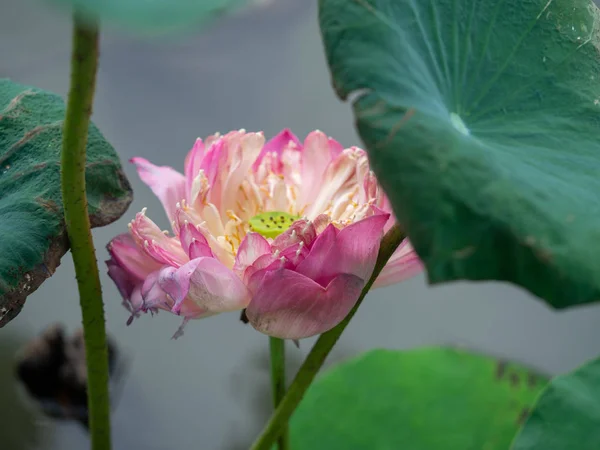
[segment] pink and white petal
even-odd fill
[[[158,269],[160,265],[143,251],[129,233],[124,233],[113,238],[106,247],[113,261],[132,276],[140,280],[144,279],[148,275],[152,272]]]
[[[280,159],[284,150],[292,143],[299,149],[302,145],[300,141],[287,127],[274,137],[265,143],[260,153],[254,162],[252,168],[253,171],[257,171],[261,163],[266,155],[274,153],[277,155],[278,159]],[[281,167],[279,163],[278,167],[271,168],[278,174],[281,173]]]
[[[242,183],[247,176],[249,171],[264,145],[265,141],[263,132],[257,133],[247,133],[242,138],[239,147],[230,155],[231,159],[231,164],[230,171],[227,175],[222,191],[221,208],[222,217],[227,217],[223,215],[229,210],[234,210],[236,206]]]
[[[238,310],[246,307],[249,301],[249,294],[247,289],[235,273],[226,267],[215,258],[204,257],[193,260],[174,271],[164,272],[165,277],[161,279],[161,286],[175,301],[172,311],[178,313],[182,301],[186,297],[195,303],[198,308],[211,313],[215,313]]]
[[[135,218],[129,225],[131,234],[139,247],[143,249],[146,254],[162,265],[166,264],[178,266],[188,261],[187,255],[181,247],[179,239],[166,236],[155,223],[146,216],[144,208],[141,213],[137,213]]]
[[[135,157],[130,160],[136,167],[138,174],[143,182],[150,187],[153,192],[160,200],[165,210],[170,222],[174,220],[174,216],[176,208],[176,204],[186,198],[186,179],[183,175],[172,168],[167,166],[156,166],[145,159],[140,157]]]
[[[224,169],[222,166],[226,158],[226,154],[224,150],[225,146],[225,140],[221,137],[214,141],[212,145],[209,146],[205,153],[205,155],[201,162],[200,169],[203,171],[207,178],[209,185],[214,187],[215,182],[220,170]]]
[[[204,156],[205,148],[202,139],[198,138],[194,144],[194,145],[186,157],[184,167],[184,173],[186,181],[186,199],[191,202],[191,192],[192,184],[195,178],[199,173],[202,160]]]
[[[422,272],[424,267],[418,256],[412,247],[408,239],[405,239],[396,250],[377,278],[373,286],[375,288],[388,286],[405,280]]]
[[[300,206],[312,204],[316,198],[321,188],[325,172],[331,160],[331,154],[329,150],[329,144],[328,137],[322,132],[317,130],[310,133],[305,139],[302,154],[301,164],[302,184],[302,189],[300,194],[299,203]]]
[[[234,265],[233,270],[240,275],[260,257],[271,253],[271,246],[267,240],[259,233],[251,232],[245,236],[238,249]]]
[[[343,152],[344,148],[339,142],[334,139],[330,137],[328,138],[329,148],[332,161],[333,160]]]
[[[356,182],[354,178],[356,174],[356,167],[360,156],[355,148],[351,148],[345,150],[325,167],[321,178],[317,182],[318,189],[315,193],[309,206],[306,211],[307,217],[314,218],[323,212],[334,203],[335,199],[348,190],[352,190],[353,186]]]
[[[236,131],[231,131],[214,143],[212,147],[214,155],[211,161],[207,162],[203,161],[201,168],[203,169],[209,182],[210,188],[207,198],[208,202],[214,204],[219,211],[224,211],[222,204],[222,198],[225,192],[225,185],[227,178],[232,170],[234,161],[236,161],[241,153],[241,142],[246,133],[244,129]]]
[[[186,221],[179,229],[180,233],[179,236],[181,245],[183,249],[187,254],[190,260],[195,259],[201,256],[213,257],[215,256],[212,251],[208,241],[202,232],[195,226],[193,224]]]
[[[325,287],[294,271],[284,269],[270,272],[263,279],[262,284],[253,297],[246,310],[246,314],[253,327],[264,334],[276,337],[290,339],[301,339],[325,332],[337,325],[349,312],[355,304],[359,297],[365,281],[353,275],[344,274],[335,278]]]

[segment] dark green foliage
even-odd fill
[[[358,130],[367,147],[374,170],[393,203],[396,214],[426,266],[431,284],[456,280],[501,280],[519,284],[557,308],[600,301],[600,106],[599,11],[592,0],[320,0],[320,22],[334,85],[341,99],[357,93],[354,109]]]
[[[68,242],[63,216],[60,183],[60,161],[62,130],[65,107],[61,97],[37,89],[16,84],[8,80],[0,80],[0,326],[4,325],[20,311],[26,297],[51,275],[68,249]],[[102,226],[111,223],[123,214],[132,200],[131,188],[122,170],[117,154],[93,124],[89,131],[86,176],[88,204],[92,226]]]

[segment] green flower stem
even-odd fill
[[[284,397],[286,389],[285,382],[285,340],[273,337],[269,337],[271,368],[271,377],[274,408],[277,408]],[[281,434],[278,439],[278,450],[289,450],[289,437],[288,428],[286,425],[283,429]]]
[[[107,450],[111,449],[110,422],[108,356],[101,287],[87,208],[86,187],[85,179],[87,138],[94,95],[98,57],[98,30],[96,24],[82,19],[79,15],[75,13],[73,31],[70,86],[63,132],[61,167],[62,190],[65,218],[75,269],[81,305],[85,343],[88,385],[87,389],[91,448],[95,450]]]
[[[394,225],[383,238],[375,267],[371,277],[365,286],[356,304],[347,316],[336,327],[321,335],[311,350],[279,405],[260,435],[249,450],[270,450],[273,444],[287,427],[287,423],[332,349],[358,309],[363,300],[387,262],[402,241],[404,236],[398,225]]]

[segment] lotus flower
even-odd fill
[[[118,236],[107,245],[112,258],[107,262],[109,274],[116,284],[133,319],[142,313],[164,310],[183,316],[184,322],[174,337],[178,337],[187,321],[229,311],[246,309],[246,316],[255,329],[275,337],[297,339],[319,334],[332,328],[348,314],[373,271],[383,233],[395,223],[389,203],[369,167],[366,153],[357,147],[345,148],[318,130],[310,133],[302,143],[287,129],[265,144],[263,133],[250,133],[240,130],[223,135],[216,134],[203,141],[198,139],[186,158],[184,175],[169,167],[158,167],[139,157],[132,159],[141,178],[160,199],[172,224],[172,233],[162,230],[147,216],[145,207],[129,225],[129,233]],[[419,272],[423,267],[406,239],[393,255],[376,282],[377,286],[392,284]]]

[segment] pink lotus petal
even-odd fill
[[[191,189],[194,178],[198,175],[203,157],[204,157],[205,147],[202,139],[198,138],[185,159],[184,167],[184,171],[186,182],[186,199],[191,201]]]
[[[288,247],[300,243],[298,242],[303,242],[306,247],[310,248],[317,236],[315,228],[311,221],[304,219],[299,219],[294,222],[286,231],[275,238],[272,244],[272,249],[282,251]]]
[[[330,137],[328,139],[329,147],[331,158],[332,160],[339,156],[342,152],[343,152],[344,148],[339,142],[334,139]]]
[[[143,300],[143,309],[145,310],[160,309],[170,311],[174,302],[160,286],[158,282],[160,275],[160,270],[149,275],[144,282],[141,289],[141,293]]]
[[[334,225],[329,224],[322,233],[318,236],[306,258],[297,266],[296,271],[301,274],[314,280],[318,280],[321,276],[324,270],[324,266],[329,260],[329,255],[331,251],[336,252],[340,250],[336,246],[336,241],[339,231]]]
[[[132,236],[128,232],[114,237],[106,247],[115,263],[132,276],[140,280],[144,279],[150,273],[158,269],[160,265],[139,248]]]
[[[302,179],[302,190],[299,201],[301,205],[307,205],[312,203],[317,196],[321,188],[325,171],[331,160],[331,155],[329,149],[329,142],[327,136],[320,131],[313,131],[305,138],[302,154],[302,165],[301,169]]]
[[[267,240],[259,233],[249,232],[239,246],[233,270],[239,274],[243,274],[247,267],[251,265],[260,257],[271,253],[271,246]]]
[[[143,299],[141,293],[141,288],[142,284],[140,282],[134,289],[129,299],[129,303],[131,308],[130,312],[134,315],[138,313],[142,310],[143,306]]]
[[[143,300],[143,310],[148,311],[155,311],[159,309],[173,312],[173,308],[175,308],[175,301],[171,294],[176,295],[181,292],[181,288],[178,288],[172,279],[172,274],[175,269],[170,267],[165,267],[160,271],[153,274],[145,281],[142,288]],[[180,315],[187,319],[197,319],[210,315],[189,298],[184,295],[182,298],[178,299],[176,314]]]
[[[179,266],[188,261],[186,253],[184,252],[178,239],[166,236],[155,223],[146,216],[144,210],[136,215],[135,219],[130,224],[130,231],[138,246],[143,249],[145,253],[161,265],[165,264]]]
[[[343,192],[349,189],[348,183],[354,184],[354,178],[357,168],[362,158],[367,159],[362,150],[353,147],[344,151],[334,159],[330,161],[328,165],[324,167],[317,184],[317,188],[311,198],[311,203],[307,209],[306,213],[309,218],[313,218],[324,210]]]
[[[207,257],[216,258],[211,248],[206,239],[203,236],[202,240],[198,239],[194,239],[190,245],[189,250],[189,256],[190,260],[196,259],[202,257]]]
[[[339,232],[336,239],[335,250],[330,251],[321,276],[326,279],[342,273],[352,274],[365,280],[371,277],[378,254],[384,227],[389,218],[389,214],[380,214],[363,219],[346,227]]]
[[[316,233],[318,234],[322,233],[325,229],[331,222],[331,217],[326,214],[320,214],[313,220],[313,224],[315,228]]]
[[[422,263],[413,248],[408,239],[405,239],[396,250],[376,280],[373,286],[375,288],[383,287],[391,285],[407,279],[416,275],[422,272],[424,268]]]
[[[134,157],[129,161],[135,164],[138,174],[143,182],[150,187],[153,192],[160,200],[166,212],[170,222],[174,220],[174,215],[176,208],[176,204],[186,198],[186,181],[184,176],[172,168],[167,166],[156,166],[145,159],[140,157]]]
[[[203,256],[210,257],[215,257],[207,240],[203,233],[190,223],[184,223],[184,225],[180,227],[180,233],[179,238],[184,251],[188,254],[190,260]]]
[[[244,285],[234,272],[226,267],[216,259],[207,257],[195,259],[175,270],[164,272],[160,280],[161,286],[175,301],[171,311],[178,314],[181,303],[186,296],[201,310],[211,313],[215,313],[243,309],[249,302],[249,293]]]
[[[298,266],[297,270],[313,279],[323,286],[328,284],[332,279],[341,274],[352,274],[366,281],[371,275],[376,261],[384,226],[389,217],[388,213],[369,217],[345,227],[333,238],[333,224],[329,226],[315,242],[308,257]]]
[[[265,139],[263,133],[247,133],[241,138],[240,143],[236,150],[230,152],[231,164],[229,172],[226,177],[223,187],[220,205],[222,216],[225,217],[226,210],[233,210],[236,206],[236,197],[242,183],[247,176],[248,172],[251,168],[253,162],[259,154],[264,145]]]
[[[132,293],[137,284],[139,284],[139,280],[134,277],[112,259],[106,262],[109,277],[113,280],[124,301],[129,301]]]
[[[287,128],[286,128],[266,143],[263,147],[260,153],[254,162],[252,168],[253,171],[257,171],[264,157],[269,154],[274,153],[278,156],[278,161],[281,157],[283,152],[291,143],[300,149],[302,145],[299,139]],[[280,162],[276,167],[270,167],[274,172],[278,174],[282,173],[282,166]]]
[[[204,157],[201,162],[200,169],[204,171],[210,185],[213,186],[222,164],[225,159],[225,152],[223,151],[225,144],[225,140],[221,137],[216,139],[206,152]]]
[[[340,275],[332,280],[325,288],[312,280],[294,271],[284,269],[268,273],[263,279],[259,289],[255,292],[246,312],[247,316],[254,328],[265,334],[276,337],[290,339],[298,339],[312,336],[329,330],[339,323],[350,311],[358,299],[364,284],[364,280],[349,274]]]
[[[200,166],[206,175],[211,188],[207,200],[215,206],[220,211],[224,213],[222,206],[222,199],[226,193],[225,184],[227,178],[232,170],[232,163],[241,152],[241,142],[246,133],[244,130],[230,132],[214,142],[206,156],[212,155],[211,159],[205,158]]]

